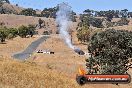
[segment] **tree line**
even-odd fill
[[[99,12],[91,10],[88,9],[84,11],[84,14],[80,14],[80,18],[81,22],[78,23],[78,26],[76,30],[77,30],[77,34],[78,40],[82,42],[86,42],[88,41],[90,37],[89,36],[91,32],[93,32],[95,31],[90,29],[91,27],[100,28],[102,29],[112,27],[119,26],[128,25],[130,21],[128,19],[127,13],[128,13],[126,9],[121,11],[119,11],[118,15],[116,12],[118,12],[116,9],[116,11],[112,10],[106,11],[97,11]],[[113,17],[118,17],[116,18],[120,17],[119,20],[115,21],[112,21]],[[117,14],[115,16],[114,12],[115,13]],[[120,13],[121,16],[119,16],[119,13]],[[97,15],[98,14],[100,15]],[[110,16],[111,15],[113,16]]]
[[[38,13],[36,12],[40,10],[34,10],[33,8],[29,8],[23,9],[19,14],[17,11],[13,11],[9,9],[5,8],[3,8],[3,4],[5,3],[9,3],[10,4],[9,0],[1,0],[0,3],[0,13],[3,14],[14,14],[19,15],[32,16],[41,17],[52,18],[56,18],[56,13],[58,10],[58,4],[56,7],[50,8],[45,8],[41,11],[39,12],[41,13]],[[71,17],[70,15],[72,21],[75,22],[76,22],[76,15],[75,17],[76,13],[72,11],[71,13]],[[18,4],[15,5],[18,6]]]
[[[58,7],[55,7],[51,8],[44,8],[39,15],[37,12],[37,11],[31,8],[29,8],[25,9],[20,12],[20,15],[31,16],[43,17],[50,18],[56,18],[56,12],[58,11]],[[76,13],[72,11],[71,14],[70,18],[71,17],[70,19],[74,22],[76,22],[76,15],[75,17]]]
[[[82,13],[87,14],[90,16],[98,17],[102,17],[115,18],[119,18],[123,17],[132,18],[132,12],[129,12],[128,9],[119,10],[115,10],[101,11],[97,11],[88,9],[86,10]],[[110,18],[109,20],[111,20]]]
[[[5,42],[5,39],[12,39],[18,36],[20,36],[22,38],[26,38],[28,36],[34,37],[33,36],[35,33],[35,26],[34,25],[30,25],[26,26],[23,25],[17,28],[13,28],[1,27],[0,30],[0,41],[1,43]]]

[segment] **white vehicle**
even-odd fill
[[[48,54],[53,54],[55,53],[49,50],[38,50],[37,53],[41,53]]]

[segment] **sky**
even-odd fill
[[[100,11],[101,10],[110,10],[110,9],[114,10],[112,9],[116,10],[129,9],[127,10],[132,11],[132,0],[8,0],[13,4],[17,4],[22,7],[27,8],[31,8],[43,10],[45,8],[54,7],[58,4],[64,2],[68,3],[72,8],[73,11],[77,13],[82,13],[84,10],[89,9]]]

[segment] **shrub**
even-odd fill
[[[44,30],[43,35],[49,35],[50,34],[49,31],[45,31]]]

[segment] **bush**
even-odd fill
[[[127,65],[129,61],[128,59],[132,57],[132,32],[131,32],[120,30],[108,29],[110,30],[103,31],[95,34],[91,37],[90,44],[88,46],[88,50],[90,54],[91,52],[92,56],[92,61],[90,62],[95,63],[99,63],[97,64],[101,67],[100,72],[102,74],[125,74],[129,68],[129,66],[127,66]]]
[[[49,31],[45,31],[44,30],[43,35],[50,35]]]

